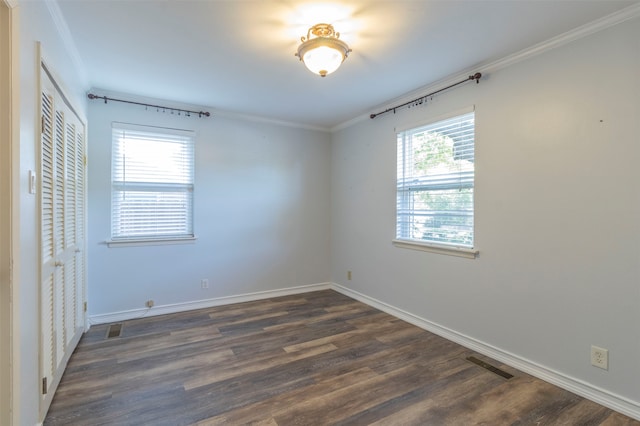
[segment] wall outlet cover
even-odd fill
[[[591,364],[596,367],[608,370],[608,350],[606,349],[595,346],[591,346]]]

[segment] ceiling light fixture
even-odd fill
[[[339,40],[340,34],[334,30],[333,26],[329,24],[318,24],[309,28],[306,38],[301,36],[302,45],[301,43],[296,54],[310,71],[323,77],[337,70],[341,64],[348,56],[352,50],[349,47],[344,41]]]

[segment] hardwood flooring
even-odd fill
[[[123,322],[120,337],[107,338],[108,325],[94,326],[84,336],[69,363],[43,425],[191,425],[248,424],[268,426],[285,425],[640,425],[639,422],[509,367],[333,291],[323,291]],[[509,380],[466,359],[470,355],[514,376]]]

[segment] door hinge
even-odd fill
[[[87,303],[86,300],[83,304],[83,307],[85,313],[87,310]]]
[[[42,395],[47,394],[47,377],[44,377],[42,380]]]

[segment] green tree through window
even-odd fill
[[[474,114],[472,113],[398,133],[398,180],[397,203],[397,238],[467,247],[473,247],[473,212],[474,162]]]

